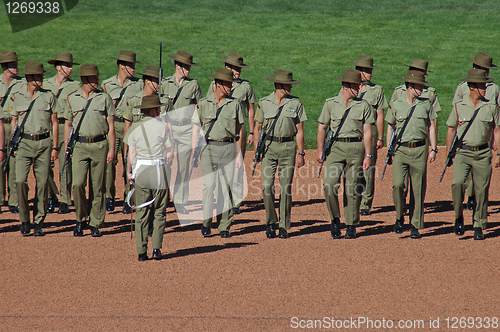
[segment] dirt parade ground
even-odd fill
[[[235,215],[231,239],[222,239],[214,224],[211,237],[205,238],[200,234],[201,222],[181,227],[173,206],[169,206],[161,261],[138,262],[135,238],[131,239],[131,216],[122,213],[123,183],[117,176],[117,208],[107,214],[101,238],[91,238],[88,228],[83,238],[73,238],[74,206],[68,215],[49,214],[45,220],[45,237],[22,236],[19,231],[18,215],[9,213],[5,205],[0,216],[1,279],[0,298],[0,330],[86,331],[90,330],[147,331],[273,331],[310,329],[327,330],[477,330],[499,330],[500,306],[500,171],[494,169],[490,189],[489,222],[484,241],[473,241],[472,211],[463,211],[467,229],[464,236],[458,237],[453,233],[454,215],[451,199],[452,168],[447,170],[443,182],[439,183],[446,155],[445,147],[440,147],[437,161],[429,166],[425,207],[425,227],[419,240],[410,239],[407,215],[405,219],[406,230],[401,236],[394,233],[395,212],[392,197],[392,170],[390,165],[382,183],[380,177],[386,153],[386,148],[379,151],[374,205],[370,216],[362,216],[356,239],[331,239],[330,220],[325,203],[321,179],[317,178],[319,165],[316,161],[317,151],[306,151],[306,167],[296,170],[293,188],[292,226],[289,239],[266,239],[259,166],[254,178],[250,177],[253,152],[248,152],[245,159],[249,192],[240,214]],[[202,211],[201,199],[186,208]],[[34,194],[34,181],[30,177],[30,196]],[[123,174],[119,165],[116,174]]]

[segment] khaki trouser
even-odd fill
[[[410,188],[412,191],[414,199],[414,206],[409,207],[411,224],[416,228],[420,229],[424,228],[424,202],[426,190],[426,179],[428,151],[428,144],[419,147],[413,148],[398,146],[395,154],[393,160],[392,170],[393,174],[393,198],[395,206],[397,219],[402,219],[404,216],[406,199],[405,190],[407,187],[408,175],[411,179],[411,184]]]
[[[180,204],[185,205],[188,203],[189,193],[189,183],[188,179],[189,175],[192,145],[192,124],[190,123],[183,126],[176,126],[172,125],[173,139],[174,149],[177,162],[177,170],[173,193],[173,200],[175,204]],[[167,164],[167,175],[168,179],[171,179],[171,170],[172,162]]]
[[[71,159],[69,159],[62,176],[58,175],[60,180],[60,203],[65,203],[71,205],[72,174],[72,166]],[[64,124],[59,124],[58,127],[59,132],[58,139],[58,145],[60,149],[58,155],[59,169],[61,172],[65,157],[65,152],[64,148],[65,144],[64,139]],[[48,197],[52,197],[58,193],[49,184],[48,193]],[[49,182],[54,180],[54,173],[52,168],[50,168],[49,177]]]
[[[106,176],[105,180],[106,188],[106,197],[109,198],[115,199],[116,193],[116,188],[115,184],[116,178],[116,167],[118,163],[118,154],[121,150],[122,161],[122,165],[126,168],[124,161],[125,156],[123,155],[124,131],[125,122],[120,122],[115,119],[114,125],[116,138],[115,139],[115,153],[114,158],[112,162],[106,165]],[[126,185],[126,179],[124,179],[125,187]],[[124,196],[126,197],[127,192]]]
[[[7,191],[6,184],[8,184],[8,206],[18,206],[18,199],[16,177],[16,158],[12,156],[9,160],[9,166],[6,173],[3,172],[3,168],[5,164],[8,152],[10,147],[9,143],[11,134],[11,127],[10,122],[8,123],[4,120],[5,146],[6,150],[5,157],[4,161],[0,162],[0,205],[3,205],[6,197],[5,195]]]
[[[36,183],[36,191],[34,203],[33,220],[35,224],[41,224],[44,220],[46,215],[47,201],[47,180],[50,168],[51,146],[52,142],[50,138],[46,138],[39,141],[33,141],[25,139],[21,139],[16,157],[16,175],[17,189],[19,204],[20,222],[30,222],[28,194],[29,190],[28,183],[28,175],[32,164]]]
[[[136,210],[135,226],[137,250],[138,254],[142,254],[147,252],[148,240],[148,234],[149,224],[153,223],[152,245],[153,249],[161,249],[162,245],[166,219],[167,189],[145,189],[135,185],[134,197],[138,205],[151,200],[156,196],[156,198],[153,203],[145,207]]]
[[[246,176],[245,171],[243,166],[239,168],[235,168],[233,179],[233,192],[235,200],[235,208],[239,208],[243,200],[244,190],[244,177]],[[242,124],[243,134],[240,138],[242,141],[242,145],[241,152],[243,160],[244,160],[247,144],[247,132],[246,128],[244,124]]]
[[[108,140],[95,143],[88,143],[76,142],[73,153],[73,158],[72,162],[73,170],[73,192],[76,217],[76,222],[85,222],[90,216],[90,226],[98,227],[104,223],[106,213],[105,204],[105,183],[106,161],[108,150]],[[87,177],[90,171],[91,190],[90,197],[90,214],[88,209],[86,193]]]
[[[334,142],[331,151],[326,160],[324,172],[324,189],[326,205],[330,215],[330,219],[341,218],[338,195],[338,191],[341,181],[341,176],[344,176],[344,192],[343,197],[345,220],[345,225],[355,225],[359,224],[359,209],[362,191],[364,187],[361,182],[364,175],[362,165],[365,152],[363,142]]]
[[[266,214],[266,225],[277,224],[278,220],[274,204],[275,200],[275,186],[274,186],[276,170],[278,169],[278,175],[280,186],[279,209],[279,227],[289,231],[291,224],[292,190],[292,184],[295,167],[296,143],[293,141],[280,143],[276,142],[267,141],[264,150],[264,155],[262,163],[263,198]]]
[[[376,146],[378,138],[378,133],[376,125],[372,125],[372,148],[371,155],[372,155],[370,167],[368,170],[364,170],[364,176],[361,182],[364,186],[364,190],[362,194],[360,209],[371,209],[374,196],[375,178],[376,168],[377,154],[377,150]]]
[[[487,226],[487,208],[489,188],[492,170],[491,163],[492,154],[490,148],[479,151],[471,151],[459,150],[456,155],[453,167],[453,176],[454,180],[452,186],[452,196],[456,219],[463,217],[463,206],[464,192],[466,188],[466,179],[471,174],[472,185],[474,189],[476,204],[473,214],[474,227],[480,227],[485,230]]]
[[[223,146],[209,145],[205,146],[200,157],[200,167],[202,171],[204,179],[203,198],[203,214],[204,218],[203,225],[208,228],[211,228],[214,206],[214,191],[216,194],[217,205],[223,207],[221,213],[216,216],[220,223],[218,227],[219,231],[228,231],[233,221],[233,201],[230,182],[232,178],[236,148],[235,143],[231,143]],[[218,182],[218,190],[215,189]]]

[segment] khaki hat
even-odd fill
[[[342,78],[336,78],[336,80],[339,80],[343,82],[350,83],[361,84],[361,75],[358,71],[351,69],[346,69],[343,74]]]
[[[405,64],[405,66],[422,70],[426,72],[433,72],[428,70],[428,61],[420,59],[414,58],[409,66]]]
[[[231,52],[231,53],[228,54],[227,58],[218,58],[221,60],[234,66],[241,67],[248,67],[247,65],[243,63],[243,57],[242,57],[236,53]]]
[[[408,83],[425,84],[423,85],[430,84],[430,83],[425,81],[425,75],[423,72],[416,70],[408,70],[405,79],[400,79],[400,80]]]
[[[296,84],[301,83],[297,80],[293,80],[293,75],[291,71],[283,70],[276,70],[273,78],[265,78],[268,80],[275,83],[288,84]]]
[[[159,79],[159,72],[160,68],[157,66],[153,66],[149,65],[147,66],[146,66],[143,72],[144,73],[139,73],[139,75],[146,76],[148,76]]]
[[[112,57],[112,59],[133,63],[138,63],[140,64],[141,62],[136,61],[136,53],[131,51],[125,50],[121,50],[118,57]]]
[[[179,50],[175,56],[169,55],[167,56],[169,57],[175,61],[188,65],[194,66],[198,66],[198,64],[197,64],[192,61],[193,57],[192,55],[186,52]]]
[[[20,61],[17,56],[16,52],[11,50],[7,50],[9,51],[4,51],[0,53],[0,64],[3,63],[16,62]]]
[[[66,52],[59,52],[58,54],[57,52],[56,58],[48,61],[49,64],[54,64],[58,62],[62,62],[69,63],[72,65],[79,65],[79,63],[73,62],[73,57],[72,53]]]
[[[143,110],[155,108],[160,107],[166,105],[165,103],[161,103],[158,95],[156,94],[154,95],[144,96],[141,101],[141,105],[134,106],[134,108]]]
[[[21,75],[26,75],[24,76],[31,75],[42,75],[48,71],[44,71],[43,64],[38,62],[27,62],[26,65],[25,70],[19,73]]]
[[[215,75],[208,74],[210,75],[207,76],[212,77],[218,80],[233,82],[233,72],[230,70],[226,68],[219,68],[218,67]]]
[[[380,68],[378,67],[373,65],[373,58],[368,56],[362,55],[360,55],[357,60],[356,62],[351,62],[349,63],[358,67],[371,68]]]
[[[461,79],[461,81],[469,82],[474,83],[487,83],[492,82],[495,80],[492,78],[487,77],[486,71],[481,69],[470,69],[468,72],[468,76],[465,78]]]
[[[498,67],[492,63],[492,58],[489,54],[482,52],[478,52],[475,58],[467,58],[467,59],[475,64],[484,68],[486,68],[496,70],[498,69]]]
[[[86,76],[96,76],[101,75],[105,73],[102,73],[100,74],[98,69],[97,65],[93,64],[83,64],[80,68],[80,72],[77,76],[83,77]]]

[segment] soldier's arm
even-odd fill
[[[72,121],[67,119],[66,119],[65,123],[64,132],[64,148],[66,152],[68,146],[67,145],[69,137],[72,127]]]
[[[365,170],[369,168],[371,163],[371,158],[370,158],[366,156],[371,154],[372,144],[372,135],[371,124],[369,124],[365,123],[364,125],[363,123],[363,138],[365,151],[365,155],[363,161],[363,167]]]
[[[52,139],[53,143],[52,147],[58,147],[58,137],[59,133],[58,126],[58,122],[57,113],[53,113],[51,117],[52,123]],[[58,155],[59,153],[56,149],[52,149],[51,156],[51,160],[52,162],[58,159]]]
[[[435,161],[436,157],[436,153],[435,149],[437,149],[437,132],[434,119],[429,121],[429,137],[430,145],[432,150],[429,154],[428,161],[431,163]]]
[[[317,153],[318,151],[317,161],[321,163],[322,156],[324,147],[324,143],[326,135],[326,131],[328,127],[328,124],[325,124],[320,122],[318,126],[317,139]]]
[[[304,137],[303,122],[301,122],[296,124],[297,133],[296,136],[297,151],[300,153],[305,151],[304,150],[305,145],[304,142]],[[299,168],[305,165],[305,156],[303,155],[297,154],[296,159],[296,166]]]
[[[447,150],[448,152],[451,146],[455,136],[456,136],[457,128],[455,127],[450,127],[448,128],[447,137],[447,141],[446,139],[447,145]]]
[[[3,124],[3,120],[0,116],[0,162],[4,160],[5,156],[5,150],[4,152],[5,146],[5,136]]]
[[[500,127],[495,127],[493,133],[494,137],[494,141],[497,147],[499,147],[500,145]],[[496,155],[493,160],[494,160],[493,164],[495,168],[496,168],[500,167],[500,157],[498,153],[496,153]]]
[[[254,133],[255,119],[254,120],[255,114],[255,104],[253,103],[249,103],[248,108],[248,112],[249,132],[247,143],[248,145],[252,145],[254,142],[256,136],[253,134],[251,133]]]
[[[114,115],[112,115],[107,117],[108,127],[109,128],[108,135],[109,153],[108,151],[107,162],[109,163],[113,161],[115,152],[115,136],[114,119]]]
[[[384,127],[384,110],[382,109],[378,109],[377,112],[376,124],[377,128],[378,138],[376,145],[377,149],[379,149],[383,147]]]

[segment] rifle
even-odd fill
[[[326,137],[324,144],[323,149],[321,160],[321,164],[319,169],[318,178],[320,177],[321,172],[325,159],[326,161],[327,156],[330,152],[331,147],[334,141],[333,138],[333,131],[330,129],[327,134]]]
[[[391,139],[389,144],[386,158],[384,168],[382,173],[381,180],[382,181],[384,177],[386,171],[387,165],[392,163],[392,159],[395,153],[396,143],[396,131],[394,130],[392,134]]]
[[[72,128],[68,139],[64,162],[62,167],[61,169],[60,176],[62,177],[65,167],[73,152],[76,141],[78,137],[79,131],[84,118],[92,100],[93,99],[89,99],[86,104],[83,110],[83,113],[77,126],[75,130],[72,126]]]
[[[9,164],[10,157],[14,155],[17,150],[19,146],[20,141],[22,132],[27,119],[29,116],[31,112],[33,106],[36,99],[35,99],[31,101],[31,102],[28,109],[27,110],[23,120],[20,126],[16,125],[14,129],[14,131],[9,141],[9,149],[5,163],[3,168],[3,172],[6,172],[7,168]]]
[[[265,144],[265,140],[266,134],[264,128],[262,128],[261,132],[257,146],[255,155],[254,160],[254,165],[252,173],[252,178],[254,175],[254,171],[255,173],[256,166],[259,161],[260,157],[262,156]]]
[[[439,182],[442,182],[442,180],[446,171],[447,168],[450,167],[456,154],[459,144],[458,136],[455,135],[454,139],[450,147],[450,149],[448,153],[447,158],[445,162],[445,167],[443,171]]]
[[[160,46],[159,63],[159,79],[158,94],[161,99],[162,94],[161,90],[162,80],[162,41],[160,41]]]

